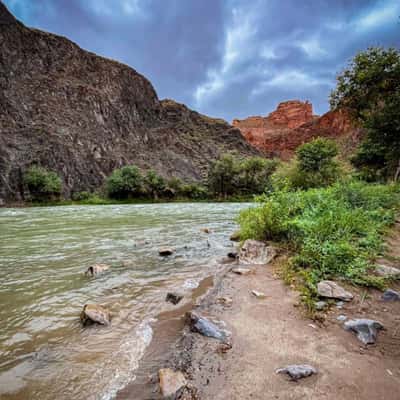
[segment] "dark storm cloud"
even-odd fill
[[[334,85],[335,75],[357,51],[372,45],[399,46],[400,30],[400,0],[394,0],[250,0],[10,0],[4,0],[12,11],[28,25],[67,36],[84,48],[129,64],[151,80],[161,98],[170,97],[204,113],[230,120],[235,117],[268,113],[281,101],[296,98],[311,100],[317,113],[327,111],[329,93]]]

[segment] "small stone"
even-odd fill
[[[231,271],[236,274],[241,275],[248,275],[252,273],[253,271],[251,269],[243,268],[237,267],[239,268],[233,268]]]
[[[165,247],[166,248],[160,248],[159,251],[159,255],[162,256],[169,256],[173,254],[174,253],[174,249]]]
[[[240,250],[239,255],[239,261],[244,264],[261,265],[267,264],[275,258],[277,253],[274,247],[268,246],[263,242],[254,240],[247,239],[244,243]]]
[[[177,392],[183,387],[186,386],[187,382],[182,372],[173,370],[169,368],[164,368],[159,370],[159,381],[161,393],[163,397],[168,397],[173,396]]]
[[[391,289],[387,289],[382,296],[382,300],[387,301],[400,301],[400,293]]]
[[[204,336],[214,338],[226,343],[228,338],[228,333],[220,328],[212,322],[207,319],[208,318],[203,317],[192,311],[192,312],[187,313],[187,318],[191,331],[199,333]]]
[[[321,311],[326,308],[327,304],[325,301],[317,301],[319,302],[315,302],[315,308],[317,311]]]
[[[240,241],[240,231],[235,231],[235,232],[231,234],[230,239],[232,241]]]
[[[97,323],[103,325],[109,325],[111,320],[111,315],[109,311],[103,307],[99,305],[90,304],[86,304],[83,308],[82,312],[80,317],[83,324],[84,325],[91,323]]]
[[[343,315],[339,315],[336,319],[339,321],[343,322],[343,321],[347,320],[347,316]]]
[[[166,296],[166,302],[169,302],[175,305],[179,303],[183,298],[184,297],[183,294],[178,293],[174,292],[168,292]]]
[[[236,252],[230,252],[227,254],[227,258],[228,257],[232,259],[237,259],[238,257],[238,253]]]
[[[104,272],[110,268],[108,265],[102,264],[95,264],[91,266],[86,270],[85,274],[89,276],[95,276],[100,274]]]
[[[309,323],[311,324],[308,324],[308,326],[314,329],[317,329],[317,326],[313,324]]]
[[[353,320],[345,321],[344,327],[346,330],[355,332],[357,334],[357,338],[364,344],[374,344],[377,338],[378,330],[383,329],[383,325],[380,322],[368,319],[357,319]]]
[[[344,302],[343,301],[339,301],[336,303],[336,307],[339,309],[343,308],[344,304]]]
[[[208,234],[212,233],[210,232],[212,231],[208,228],[203,228],[202,227],[201,232]]]
[[[382,264],[378,264],[375,269],[375,272],[379,275],[388,278],[400,278],[400,269]]]
[[[317,373],[317,370],[313,367],[309,365],[303,364],[305,365],[290,365],[286,367],[276,370],[276,373],[283,373],[287,374],[290,378],[291,380],[296,381],[299,379],[307,377]]]
[[[233,302],[232,298],[228,297],[219,297],[217,300],[219,303],[224,305],[228,307],[230,307],[231,306]]]
[[[353,295],[349,292],[344,289],[336,283],[332,281],[326,280],[325,280],[318,283],[317,288],[318,295],[322,297],[337,299],[345,301],[349,301],[353,299]]]
[[[262,292],[260,292],[256,290],[252,290],[251,293],[257,298],[261,299],[266,298],[266,294]]]

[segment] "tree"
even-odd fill
[[[23,177],[23,182],[27,187],[33,199],[38,200],[47,200],[60,195],[62,187],[62,182],[60,177],[56,173],[52,171],[48,171],[44,168],[39,166],[31,166],[25,173]]]
[[[400,62],[400,53],[397,49],[371,48],[356,55],[348,67],[337,77],[337,86],[331,95],[331,108],[347,108],[366,131],[365,141],[361,145],[358,152],[353,159],[354,164],[359,168],[363,169],[375,170],[377,176],[392,176],[397,181],[400,176]]]
[[[108,178],[106,182],[106,187],[108,194],[111,198],[116,198],[120,199],[132,197],[137,196],[143,193],[143,178],[139,169],[135,165],[131,165],[118,169],[114,170]]]
[[[238,164],[232,154],[223,154],[220,158],[211,165],[208,176],[208,187],[211,192],[217,195],[226,197],[232,194],[237,190],[236,186],[237,180],[237,175],[239,171]]]
[[[276,160],[267,159],[260,157],[248,157],[241,162],[239,167],[240,171],[240,186],[243,191],[248,193],[255,194],[260,194],[265,190],[269,183],[270,177],[275,170],[278,164]]]
[[[160,196],[161,196],[166,187],[166,184],[164,178],[156,173],[154,170],[149,170],[146,175],[144,179],[144,181],[146,188],[147,192],[154,198],[152,199],[156,199]]]

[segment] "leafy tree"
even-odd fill
[[[115,198],[120,199],[132,197],[137,196],[143,193],[143,178],[139,169],[135,165],[131,165],[118,169],[114,170],[108,178],[106,182],[106,187],[108,194],[111,198]]]
[[[183,184],[181,190],[181,195],[186,198],[198,200],[202,199],[206,199],[208,197],[208,193],[207,188],[206,188],[200,184],[194,182],[186,184]]]
[[[250,157],[245,159],[241,162],[239,167],[240,173],[240,186],[243,191],[248,193],[255,194],[259,194],[263,192],[269,184],[270,177],[275,170],[278,164],[279,163],[275,160],[266,159],[261,157]]]
[[[400,176],[400,51],[395,49],[371,48],[356,55],[348,67],[337,77],[337,86],[331,95],[331,108],[347,108],[355,118],[366,130],[366,137],[353,161],[356,166],[367,172],[366,175],[372,178],[375,169],[375,176],[391,176],[398,180]]]
[[[211,165],[208,176],[208,187],[211,193],[221,196],[227,197],[237,191],[237,175],[239,171],[239,166],[235,158],[232,154],[223,154],[220,158]]]
[[[23,182],[27,187],[33,199],[38,200],[46,200],[60,195],[62,187],[62,182],[60,177],[56,173],[52,171],[48,171],[44,168],[39,166],[31,166],[26,172],[23,177]]]
[[[155,199],[156,199],[160,196],[161,196],[166,187],[166,184],[164,178],[156,173],[154,170],[149,170],[146,175],[144,179],[144,181],[146,188],[147,192]]]

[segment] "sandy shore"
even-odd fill
[[[189,310],[190,306],[177,310],[175,316],[179,321],[179,327],[168,341],[157,345],[158,351],[150,350],[143,360],[141,366],[147,373],[121,393],[119,399],[160,399],[157,373],[159,368],[167,367],[184,372],[188,380],[188,388],[179,393],[177,398],[217,400],[236,399],[318,399],[365,400],[373,399],[398,400],[400,391],[400,302],[383,302],[379,291],[347,287],[354,295],[354,300],[339,308],[335,305],[321,315],[325,320],[318,323],[307,318],[299,305],[299,294],[280,280],[277,274],[279,258],[270,265],[249,267],[254,271],[251,275],[240,276],[230,272],[228,266],[224,275],[216,279],[216,283],[196,305],[192,304],[198,313],[214,321],[219,321],[222,326],[231,332],[232,347],[229,351],[217,341],[192,332],[185,326],[182,312]],[[344,315],[348,318],[370,318],[380,321],[386,328],[379,333],[377,344],[366,347],[353,334],[343,329],[343,323],[337,320],[338,315]],[[293,383],[274,371],[289,364],[310,364],[318,370],[318,374]],[[231,306],[223,305],[218,299],[222,297],[232,298]],[[266,298],[256,298],[252,293],[252,289],[266,293]],[[400,284],[391,286],[398,291]]]

